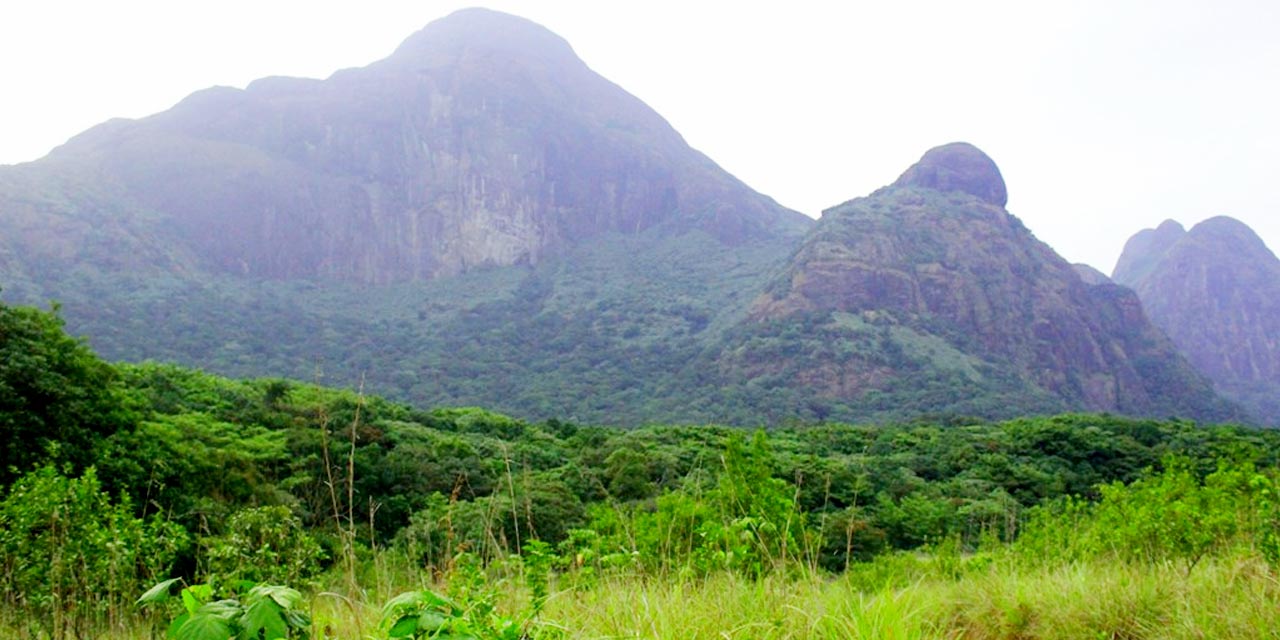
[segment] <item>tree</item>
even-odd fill
[[[79,471],[92,463],[95,446],[105,437],[132,424],[114,368],[99,358],[80,341],[65,334],[57,305],[47,312],[31,307],[10,306],[0,303],[0,440],[6,444],[0,448],[0,486],[8,485],[18,476],[45,463],[70,464]]]

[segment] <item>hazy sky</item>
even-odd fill
[[[961,139],[991,154],[1008,182],[1010,211],[1065,257],[1110,271],[1127,236],[1170,217],[1189,225],[1213,215],[1232,215],[1256,229],[1274,250],[1280,246],[1280,3],[1274,0],[931,2],[667,2],[512,2],[492,0],[480,5],[528,17],[565,37],[589,66],[653,106],[692,144],[757,190],[810,215],[888,183],[930,147]],[[213,85],[243,86],[259,76],[278,75],[320,77],[382,58],[425,23],[476,2],[225,0],[214,1],[8,1],[0,12],[0,164],[32,160],[89,126],[112,117],[138,117],[166,109],[194,90]]]

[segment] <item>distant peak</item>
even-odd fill
[[[468,8],[459,10],[432,22],[406,39],[391,56],[392,60],[415,61],[440,53],[456,53],[470,49],[481,49],[510,53],[525,59],[542,59],[546,61],[574,61],[578,59],[568,42],[550,30],[530,20],[510,14],[483,8]]]
[[[900,187],[918,187],[946,191],[959,191],[973,195],[986,202],[1002,207],[1007,203],[1006,187],[998,167],[986,154],[973,145],[961,141],[929,149],[920,160],[906,171],[893,185]]]
[[[1167,219],[1156,227],[1144,229],[1135,234],[1127,241],[1112,273],[1112,280],[1127,286],[1135,286],[1152,271],[1171,249],[1180,242],[1187,233],[1183,225],[1172,219]]]
[[[1171,235],[1180,235],[1186,231],[1182,224],[1175,220],[1171,219],[1167,219],[1158,226],[1155,230],[1157,233]]]

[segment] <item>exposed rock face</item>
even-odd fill
[[[1214,217],[1186,230],[1169,220],[1156,229],[1139,232],[1127,244],[1114,272],[1116,281],[1134,288],[1153,322],[1162,327],[1196,368],[1213,380],[1222,393],[1242,403],[1259,421],[1280,425],[1280,261],[1247,225],[1228,217]]]
[[[970,385],[978,396],[937,398],[933,410],[955,408],[985,414],[1058,408],[1156,415],[1229,416],[1232,412],[1175,352],[1172,345],[1146,319],[1135,295],[1113,284],[1086,285],[1074,269],[1003,209],[1006,189],[993,162],[970,144],[953,144],[931,150],[893,185],[826,211],[789,266],[757,303],[752,319],[759,328],[802,317],[833,340],[845,340],[851,346],[792,357],[796,373],[827,397],[853,402],[887,392],[905,376],[917,379],[916,387],[941,370]],[[745,351],[721,361],[729,371],[780,375],[787,365],[751,361]]]
[[[475,8],[438,20],[406,40],[390,57],[364,68],[341,71],[326,80],[265,78],[243,89],[215,88],[196,93],[167,112],[135,122],[114,121],[86,132],[38,163],[45,172],[90,173],[113,184],[136,209],[149,212],[178,243],[188,246],[205,266],[228,273],[277,279],[318,278],[374,283],[428,279],[484,266],[537,263],[550,253],[607,232],[634,234],[662,224],[676,231],[700,228],[727,244],[802,233],[809,220],[748,189],[688,145],[660,116],[622,89],[591,71],[563,39],[526,19]]]

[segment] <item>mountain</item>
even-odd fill
[[[1129,239],[1113,271],[1112,280],[1129,286],[1147,277],[1161,259],[1186,233],[1185,227],[1173,220],[1166,220],[1154,229],[1146,229],[1139,232]]]
[[[589,69],[562,38],[519,17],[475,9],[457,12],[412,35],[386,59],[321,80],[265,78],[240,89],[215,88],[197,92],[168,111],[135,121],[113,120],[81,134],[39,161],[0,169],[0,283],[8,300],[33,303],[60,300],[69,327],[109,359],[174,361],[238,376],[277,375],[356,386],[421,403],[482,405],[528,417],[627,423],[681,416],[683,398],[655,398],[654,389],[745,313],[764,276],[783,262],[813,220],[753,191],[688,145],[668,123],[638,99]]]
[[[1114,273],[1114,280],[1135,289],[1152,321],[1162,328],[1195,367],[1211,379],[1224,395],[1244,405],[1258,420],[1272,425],[1280,424],[1280,262],[1249,226],[1226,216],[1210,218],[1187,230],[1172,220],[1134,235],[1126,245]]]
[[[1074,269],[1005,210],[1006,188],[996,164],[973,145],[955,143],[932,149],[890,186],[826,211],[785,268],[774,277],[732,339],[714,358],[726,382],[804,390],[804,398],[792,404],[809,407],[820,414],[875,416],[911,410],[998,416],[1070,409],[1148,415],[1177,415],[1216,420],[1237,417],[1236,409],[1221,401],[1146,318],[1134,293],[1110,283],[1086,284]]]
[[[112,242],[129,247],[151,245],[137,236],[151,232],[179,247],[181,261],[158,260],[166,269],[176,263],[212,272],[273,279],[315,278],[363,283],[395,283],[458,274],[477,267],[538,263],[551,254],[606,233],[636,234],[665,224],[672,233],[699,228],[727,245],[801,232],[809,220],[748,189],[688,145],[666,121],[633,96],[591,71],[562,39],[530,21],[482,9],[470,9],[439,20],[407,39],[390,57],[364,68],[341,71],[326,80],[265,77],[243,90],[221,87],[195,93],[168,111],[137,121],[113,121],[85,132],[34,165],[9,171],[11,182],[1,187],[6,209],[18,207],[33,185],[54,180],[100,183],[129,226],[109,231]],[[51,202],[39,214],[62,213],[73,220],[92,224],[92,212]]]
[[[562,38],[522,18],[485,10],[464,10],[413,34],[386,59],[321,80],[266,78],[241,89],[215,88],[195,93],[169,110],[143,119],[112,121],[86,131],[39,161],[0,169],[0,285],[11,302],[60,301],[68,328],[109,359],[173,361],[233,376],[279,376],[357,387],[421,405],[480,405],[520,417],[631,425],[653,421],[754,423],[806,419],[907,419],[926,411],[997,417],[1071,409],[1216,418],[1233,415],[1146,321],[1134,294],[1114,285],[1089,286],[1004,210],[1006,187],[992,160],[966,144],[934,149],[890,187],[833,209],[818,224],[750,189],[688,145],[660,115],[586,66]]]

